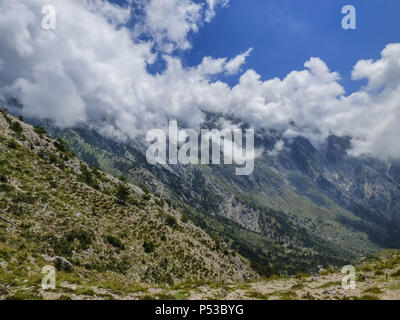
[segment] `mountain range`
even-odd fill
[[[224,241],[231,248],[250,260],[255,268],[264,275],[317,271],[320,266],[342,265],[383,248],[400,248],[400,161],[385,161],[366,156],[350,156],[351,137],[330,136],[325,143],[316,147],[307,139],[300,136],[290,139],[283,138],[278,132],[262,130],[256,132],[256,147],[264,152],[256,159],[254,173],[248,176],[236,176],[233,165],[149,165],[145,158],[146,146],[140,139],[122,142],[106,138],[86,128],[78,128],[61,130],[47,126],[52,135],[64,139],[75,154],[88,163],[114,176],[124,176],[129,181],[144,187],[156,194],[171,199],[184,214],[214,238]],[[221,120],[236,121],[227,115],[208,113],[204,128],[217,128]],[[275,151],[277,142],[281,142],[281,148]]]

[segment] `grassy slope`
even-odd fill
[[[58,274],[58,284],[67,279],[70,283],[79,283],[83,288],[125,286],[132,287],[133,291],[146,285],[178,283],[184,281],[231,281],[257,277],[246,261],[222,243],[217,243],[199,228],[182,218],[181,214],[164,200],[135,187],[129,191],[129,196],[123,204],[115,197],[116,191],[124,183],[93,168],[89,168],[63,146],[43,135],[39,135],[28,125],[6,114],[0,114],[0,276],[0,295],[4,297],[18,296],[23,293],[28,296],[40,297],[39,286],[42,278],[41,269],[44,265],[53,264],[46,261],[46,256],[63,256],[73,263],[74,271],[70,273],[60,270]]]

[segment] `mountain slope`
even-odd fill
[[[118,279],[122,282],[171,284],[186,281],[234,281],[258,277],[245,260],[221,242],[216,242],[189,221],[166,200],[156,196],[134,185],[130,185],[85,164],[76,158],[61,140],[51,140],[41,129],[32,127],[2,111],[0,115],[0,255],[0,284],[3,295],[7,295],[9,287],[22,285],[26,282],[38,285],[42,279],[41,267],[66,258],[72,265],[73,271],[66,276],[84,282],[94,277],[100,283]],[[56,263],[61,273],[66,266]]]
[[[386,163],[365,157],[352,157],[346,154],[352,142],[349,138],[330,136],[325,146],[317,150],[306,138],[298,137],[287,141],[275,132],[258,131],[256,146],[265,149],[264,153],[256,161],[254,174],[247,176],[235,176],[233,166],[180,166],[150,166],[144,156],[146,148],[139,140],[126,143],[119,143],[105,138],[84,128],[78,128],[71,130],[54,130],[54,134],[63,137],[78,156],[114,175],[124,175],[159,194],[172,199],[184,210],[188,216],[210,234],[223,240],[252,261],[254,266],[264,270],[267,275],[274,269],[276,273],[290,273],[316,271],[319,265],[341,265],[382,248],[399,247],[400,227],[399,203],[400,199],[399,166],[396,162]],[[273,155],[269,152],[278,141],[284,139],[284,149]],[[208,128],[212,128],[221,115],[208,115]]]

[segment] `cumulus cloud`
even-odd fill
[[[177,47],[181,49],[187,49],[191,47],[187,37],[188,32],[198,32],[198,24],[201,19],[201,5],[188,0],[151,0],[147,5],[145,11],[145,26],[153,36],[157,43],[161,44],[166,51],[171,51]]]
[[[177,49],[185,50],[191,48],[191,44],[187,37],[192,33],[199,32],[199,28],[204,22],[209,23],[214,18],[217,5],[227,6],[230,0],[207,0],[203,2],[196,2],[192,0],[142,0],[144,15],[143,23],[137,25],[140,32],[144,32],[150,35],[158,45],[159,49],[169,53]]]
[[[206,9],[205,16],[205,20],[206,22],[210,22],[214,17],[216,13],[215,12],[217,6],[219,5],[223,7],[224,7],[228,6],[229,2],[229,0],[207,0],[208,8]]]
[[[226,5],[228,1],[154,0],[129,1],[130,5],[121,7],[104,0],[52,0],[57,12],[57,28],[53,31],[41,30],[41,8],[48,3],[43,0],[0,1],[0,85],[2,93],[16,97],[24,106],[24,115],[52,120],[56,126],[67,127],[84,124],[111,138],[120,139],[133,139],[151,129],[165,127],[169,120],[177,120],[186,127],[198,128],[206,118],[204,112],[218,112],[230,114],[255,128],[273,129],[279,131],[285,139],[301,135],[308,138],[317,146],[331,134],[352,136],[353,155],[369,154],[381,157],[400,157],[400,149],[396,148],[400,130],[397,124],[400,119],[400,44],[390,44],[382,52],[379,60],[361,60],[354,67],[352,74],[354,80],[367,79],[366,86],[348,96],[340,84],[340,74],[331,71],[321,58],[312,58],[305,63],[303,70],[292,71],[283,79],[276,78],[263,81],[255,70],[244,70],[237,84],[232,87],[217,78],[221,74],[240,73],[252,48],[231,59],[205,57],[198,66],[184,67],[179,58],[172,53],[175,48],[190,48],[189,34],[198,30],[202,23],[214,16],[216,5]],[[133,4],[141,3],[145,13],[134,32],[125,24],[135,13]],[[153,76],[146,68],[155,61],[158,56],[166,61],[166,70]],[[139,30],[150,32],[151,36],[145,39]],[[280,142],[273,151],[279,152],[283,146]],[[166,51],[159,44],[170,46]]]
[[[225,67],[227,73],[230,74],[234,74],[238,73],[243,64],[246,62],[246,59],[250,54],[253,50],[253,48],[250,48],[245,52],[237,56],[233,59],[228,62]]]

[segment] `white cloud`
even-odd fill
[[[284,148],[284,141],[282,140],[278,140],[274,145],[273,149],[270,151],[268,151],[268,155],[271,156],[277,156]]]
[[[138,25],[139,32],[144,32],[152,36],[160,49],[169,53],[177,49],[186,50],[192,47],[188,37],[191,33],[199,32],[199,27],[205,22],[208,23],[214,18],[217,5],[227,6],[230,0],[207,0],[201,3],[190,0],[142,0],[144,3],[144,23]]]
[[[251,48],[244,52],[244,53],[239,55],[233,59],[228,62],[225,67],[227,73],[230,74],[234,74],[238,73],[243,64],[246,62],[246,59],[250,54],[253,50],[253,48]]]
[[[202,62],[196,69],[203,75],[214,75],[224,73],[231,75],[237,74],[246,61],[246,59],[250,54],[254,48],[250,48],[245,52],[236,56],[230,60],[226,58],[221,58],[215,59],[211,57],[204,57]]]
[[[190,44],[187,38],[188,32],[198,32],[198,24],[201,20],[201,5],[195,3],[190,0],[151,0],[147,5],[145,9],[145,25],[158,44],[164,45],[164,49],[167,51],[172,51],[175,47],[175,46],[181,49],[186,49],[190,48]]]
[[[206,22],[210,22],[215,16],[215,10],[218,4],[219,5],[223,7],[224,7],[228,6],[229,2],[229,0],[207,0],[208,7],[205,14],[205,20]]]
[[[383,87],[390,87],[392,88],[398,86],[400,79],[400,46],[397,44],[388,44],[381,54],[381,59],[377,61],[369,60],[362,60],[357,63],[352,72],[352,78],[356,80],[367,78],[368,82],[367,90],[377,90]]]
[[[274,78],[263,82],[255,70],[247,70],[241,75],[238,83],[232,87],[216,78],[218,74],[230,74],[240,72],[251,49],[232,59],[205,57],[200,65],[188,68],[183,66],[180,59],[164,52],[153,53],[155,37],[147,41],[139,40],[132,31],[121,25],[129,19],[130,7],[122,8],[101,0],[52,0],[57,12],[57,30],[49,32],[41,29],[41,7],[47,3],[43,0],[4,0],[0,5],[0,53],[0,79],[1,91],[17,96],[24,105],[24,114],[53,120],[56,125],[64,127],[85,123],[102,134],[119,139],[134,138],[152,128],[161,128],[174,118],[188,127],[197,128],[204,120],[204,111],[229,113],[257,128],[276,129],[289,138],[300,134],[308,138],[316,145],[332,134],[353,136],[353,154],[369,153],[378,157],[400,157],[398,145],[400,113],[400,44],[389,44],[382,52],[382,57],[376,61],[362,60],[355,65],[352,75],[355,80],[367,78],[367,85],[351,95],[345,95],[338,73],[332,72],[320,58],[312,58],[304,64],[304,70],[293,71],[282,79]],[[189,1],[166,0],[172,7],[182,5],[182,16],[158,3],[160,12],[151,28],[165,29],[166,39],[174,47],[184,47],[190,33],[201,25],[196,15],[200,9],[203,20],[207,9],[213,10],[223,1],[209,1],[199,9]],[[161,74],[152,75],[147,70],[147,65],[153,62],[157,53],[166,61],[167,67]],[[162,17],[183,25],[178,27],[162,26]],[[177,22],[171,15],[180,17]]]

